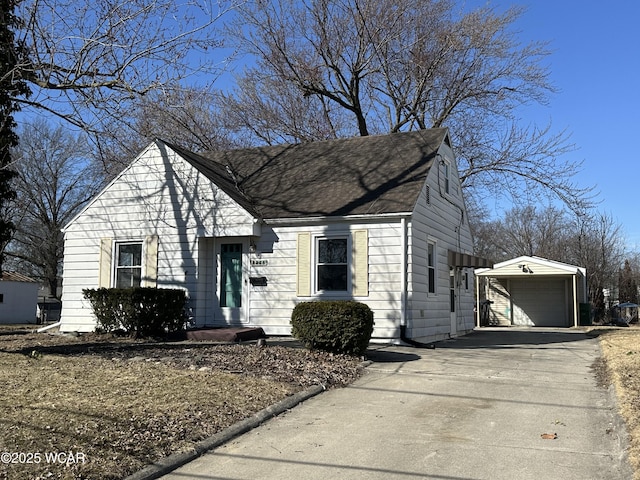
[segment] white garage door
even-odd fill
[[[513,324],[518,325],[549,326],[570,326],[565,301],[566,292],[565,287],[566,283],[564,279],[530,279],[524,280],[511,280],[511,293],[513,304]]]

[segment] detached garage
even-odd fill
[[[515,325],[522,326],[567,327],[579,325],[580,303],[587,303],[586,270],[583,268],[538,257],[522,256],[517,258],[496,264],[492,269],[479,269],[475,271],[477,291],[477,326],[506,326]]]

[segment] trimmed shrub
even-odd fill
[[[291,321],[292,329],[292,336],[302,341],[307,348],[324,350],[335,353],[341,353],[358,356],[364,355],[373,331],[374,320],[372,310],[365,304],[354,301],[316,301],[299,303],[293,310]]]
[[[164,289],[137,287],[135,288],[110,288],[88,289],[83,290],[84,297],[89,300],[97,320],[97,328],[102,331],[111,332],[122,330],[139,338],[146,337],[161,336],[184,329],[186,318],[186,291],[177,289]]]

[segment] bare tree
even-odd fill
[[[17,34],[18,43],[24,47],[24,54],[16,66],[12,74],[28,83],[33,92],[31,97],[16,96],[16,100],[27,113],[33,109],[59,117],[88,132],[102,132],[107,126],[125,119],[135,99],[173,83],[189,79],[209,79],[219,71],[221,59],[213,53],[222,43],[213,28],[216,21],[241,0],[195,0],[182,3],[169,0],[102,0],[98,2],[82,2],[75,0],[22,0],[16,13],[24,22]]]
[[[629,260],[625,260],[623,268],[619,272],[619,290],[618,299],[621,303],[626,302],[637,303],[638,299],[638,286],[633,269],[630,264]]]
[[[554,207],[539,209],[533,206],[522,208],[515,208],[506,213],[502,226],[503,232],[503,237],[506,241],[503,250],[509,252],[511,257],[521,255],[536,256],[566,261],[568,256],[565,250],[567,226],[568,221],[564,212]]]
[[[530,205],[523,207],[516,207],[506,212],[503,219],[484,222],[474,219],[474,235],[477,245],[477,252],[481,252],[495,261],[501,261],[522,255],[535,256],[566,262],[571,261],[571,253],[568,249],[568,241],[570,237],[572,225],[567,212],[551,206],[544,208],[540,208]]]
[[[227,115],[219,106],[216,95],[206,89],[173,85],[156,92],[152,92],[138,99],[127,114],[127,134],[123,135],[120,123],[115,123],[108,127],[109,131],[102,135],[99,140],[100,156],[109,176],[115,175],[126,165],[147,145],[156,138],[181,146],[195,152],[220,150],[240,146],[226,127]]]
[[[518,108],[531,103],[545,103],[554,90],[543,62],[549,53],[544,43],[519,44],[511,28],[523,11],[515,7],[499,14],[487,7],[467,13],[458,13],[452,0],[259,0],[244,5],[232,31],[240,50],[255,60],[255,67],[246,70],[228,110],[246,125],[261,125],[255,139],[268,142],[282,138],[308,139],[315,137],[361,135],[446,126],[450,128],[459,158],[463,184],[479,198],[490,188],[491,195],[504,195],[526,189],[559,198],[578,211],[589,207],[590,190],[578,187],[571,179],[581,164],[562,162],[559,157],[573,148],[565,132],[553,133],[550,125],[542,127],[519,125]],[[308,110],[322,113],[324,125],[332,128],[314,128],[300,109],[253,107],[278,104],[284,92],[307,100]],[[286,99],[289,104],[300,104],[300,100]],[[273,88],[276,83],[287,87]]]
[[[74,136],[60,126],[54,128],[41,119],[24,127],[20,130],[20,141],[14,152],[17,177],[14,184],[17,194],[13,216],[16,223],[16,232],[7,249],[7,260],[20,270],[40,280],[49,287],[52,294],[56,295],[63,254],[63,236],[61,230],[98,191],[102,184],[102,172],[92,160],[92,152],[85,136]]]
[[[615,221],[611,215],[601,213],[576,215],[574,222],[572,247],[574,263],[586,268],[587,274],[589,300],[594,307],[597,318],[603,318],[606,312],[604,301],[603,290],[613,292],[617,290],[617,276],[625,255],[625,246],[621,226]]]
[[[625,253],[625,246],[620,225],[615,222],[611,216],[593,210],[579,215],[571,211],[550,207],[539,209],[532,206],[514,208],[506,213],[503,219],[483,221],[477,216],[473,219],[473,226],[477,252],[495,261],[502,261],[522,255],[538,256],[586,268],[587,274],[588,297],[595,310],[596,318],[601,319],[605,316],[604,291],[615,292],[618,286],[618,275]]]
[[[332,106],[328,99],[301,95],[296,85],[276,79],[255,69],[250,69],[239,81],[238,87],[234,90],[227,92],[222,91],[218,92],[215,103],[218,110],[225,113],[222,119],[227,131],[232,132],[238,141],[246,145],[265,143],[270,145],[286,143],[298,143],[342,137],[349,122],[345,111]],[[268,95],[261,94],[268,91]]]

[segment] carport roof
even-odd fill
[[[475,270],[475,276],[492,277],[523,276],[529,276],[533,274],[546,275],[569,275],[586,276],[586,270],[582,267],[534,256],[521,256],[516,258],[495,264],[493,268],[481,269]]]

